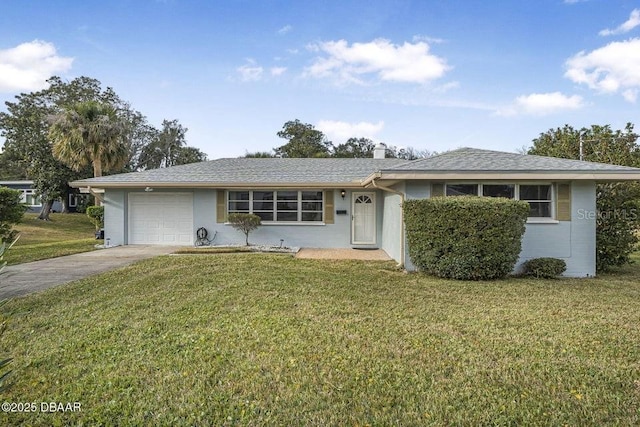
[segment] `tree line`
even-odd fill
[[[325,134],[310,124],[301,122],[298,118],[294,120],[286,122],[281,130],[276,134],[289,142],[275,148],[271,151],[262,151],[246,153],[244,157],[267,158],[272,157],[295,158],[320,158],[325,157],[348,158],[372,158],[374,150],[376,144],[370,139],[362,137],[351,137],[345,143],[334,145]],[[412,160],[431,156],[436,153],[425,150],[419,150],[411,147],[399,148],[388,144],[385,151],[386,157]]]
[[[70,190],[67,182],[104,174],[136,171],[196,162],[206,160],[206,154],[194,147],[187,146],[185,136],[187,129],[176,120],[163,120],[160,130],[150,124],[145,116],[119,97],[111,87],[103,90],[100,80],[82,76],[67,82],[55,76],[47,80],[48,86],[45,90],[17,95],[14,102],[6,102],[7,112],[0,112],[0,136],[5,138],[3,150],[0,154],[0,179],[5,180],[29,179],[34,181],[34,188],[41,197],[43,205],[39,218],[47,220],[54,200],[62,198],[63,210],[68,210],[66,195]]]

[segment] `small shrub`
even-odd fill
[[[438,197],[422,200],[409,200],[404,203],[403,207],[410,258],[416,267],[421,271],[441,277],[464,280],[486,280],[504,277],[512,272],[521,251],[521,240],[524,233],[526,220],[530,209],[528,203],[504,198],[474,197]]]
[[[235,229],[244,233],[246,238],[245,243],[248,247],[249,243],[248,239],[250,232],[258,228],[261,224],[261,218],[255,214],[233,213],[228,215],[228,221]]]
[[[24,204],[21,203],[21,192],[4,187],[0,187],[0,237],[6,241],[13,241],[17,232],[11,228],[13,225],[21,222],[23,215],[27,208]]]
[[[104,227],[104,206],[88,206],[86,210],[86,215],[90,218],[91,222],[95,225],[97,231],[98,230]]]
[[[562,274],[566,269],[566,264],[564,260],[545,257],[547,258],[539,258],[531,259],[523,263],[523,274],[538,278],[554,278]]]

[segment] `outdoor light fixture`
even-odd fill
[[[149,187],[147,187],[143,190],[146,192],[152,192],[153,190],[153,188]]]
[[[342,198],[344,199],[346,194],[346,192],[343,188],[340,192]]]

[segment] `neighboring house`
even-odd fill
[[[36,191],[33,187],[33,181],[27,180],[22,180],[18,181],[0,181],[0,187],[7,187],[12,189],[21,191],[22,195],[21,198],[21,202],[25,204],[28,208],[27,212],[40,212],[42,205],[41,197],[36,194]],[[70,211],[75,211],[78,201],[79,194],[70,193],[65,197],[68,197]],[[53,212],[62,212],[62,203],[59,199],[54,201],[52,208]]]
[[[531,207],[518,266],[527,259],[538,257],[553,257],[565,260],[567,264],[566,276],[595,276],[596,182],[640,180],[640,169],[606,164],[465,148],[424,159],[409,161],[384,158],[384,149],[378,146],[373,159],[313,158],[242,158],[220,159],[195,164],[87,179],[70,183],[103,199],[105,208],[105,235],[113,245],[132,244],[164,244],[193,245],[197,228],[204,227],[211,233],[217,231],[216,244],[243,243],[243,236],[224,221],[231,212],[250,212],[260,216],[264,225],[250,235],[252,243],[279,245],[282,238],[286,246],[342,248],[381,248],[409,270],[415,269],[408,258],[401,205],[403,200],[468,194],[506,197],[528,201]]]

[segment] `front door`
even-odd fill
[[[352,195],[352,244],[376,244],[375,193],[371,192],[354,192]]]

